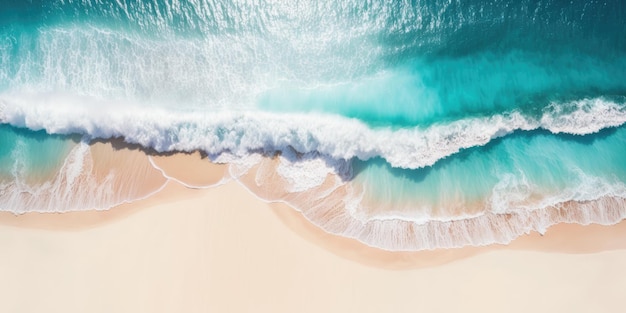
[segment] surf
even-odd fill
[[[624,218],[626,122],[626,14],[620,2],[574,3],[527,1],[484,3],[476,1],[434,1],[406,2],[362,1],[305,3],[230,1],[181,2],[91,1],[68,0],[2,6],[0,24],[0,139],[1,209],[17,213],[104,209],[153,195],[175,179],[159,168],[149,155],[199,151],[211,162],[228,164],[228,175],[267,201],[286,202],[324,230],[387,250],[418,250],[504,243],[532,230],[542,232],[552,224],[564,222],[613,224]],[[102,146],[122,140],[139,151],[110,151]]]

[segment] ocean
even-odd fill
[[[150,195],[139,191],[140,176],[109,172],[95,178],[93,168],[108,162],[92,157],[90,143],[115,139],[158,153],[201,151],[212,162],[229,164],[229,176],[265,200],[286,202],[323,230],[383,249],[408,251],[505,243],[532,231],[544,232],[554,223],[615,224],[626,218],[626,4],[621,1],[445,0],[406,1],[159,0],[0,0],[0,210],[17,213],[103,210]]]

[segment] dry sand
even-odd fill
[[[370,248],[352,240],[324,233],[307,222],[296,212],[286,205],[263,203],[234,180],[223,185],[203,190],[190,189],[171,181],[162,191],[150,198],[102,212],[81,212],[57,214],[0,214],[0,312],[622,312],[626,277],[626,222],[611,227],[562,225],[551,228],[544,237],[535,234],[519,239],[510,245],[413,253],[393,253]],[[190,173],[179,168],[198,155],[171,156],[180,160],[154,160],[171,175],[186,182]],[[217,174],[210,181],[194,180],[196,184],[215,183],[225,168],[210,165]]]

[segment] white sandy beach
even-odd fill
[[[120,206],[111,210],[54,214],[29,213],[18,216],[8,213],[0,213],[0,312],[622,312],[626,277],[626,223],[608,227],[598,226],[559,225],[550,229],[545,236],[533,235],[518,239],[512,245],[410,253],[393,253],[370,248],[352,240],[333,236],[320,231],[287,206],[262,202],[234,180],[218,187],[198,190],[186,188],[175,182],[169,182],[165,189],[148,199]],[[183,169],[186,162],[157,160],[170,175],[183,179],[189,173]],[[214,171],[224,170],[215,165]]]

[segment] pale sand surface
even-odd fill
[[[219,182],[223,177],[227,176],[227,166],[223,164],[217,164],[209,162],[199,151],[192,153],[180,153],[170,156],[156,155],[151,157],[155,165],[162,169],[165,173],[191,187],[201,187],[215,184]]]
[[[0,215],[0,312],[623,312],[623,292],[626,288],[626,223],[610,227],[561,225],[550,229],[545,236],[532,235],[518,240],[511,245],[414,253],[392,253],[369,248],[351,240],[326,234],[308,223],[296,212],[284,205],[263,203],[234,180],[221,186],[203,190],[191,190],[171,181],[163,191],[148,199],[120,206],[109,211],[53,214]],[[167,173],[183,180],[188,173]]]

